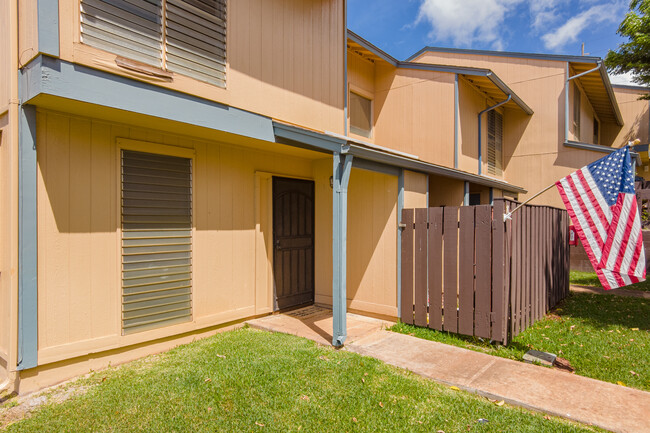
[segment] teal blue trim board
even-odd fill
[[[332,277],[333,287],[332,293],[333,299],[333,332],[332,343],[336,348],[343,345],[347,336],[346,314],[347,310],[346,281],[346,264],[347,258],[346,254],[347,244],[347,194],[353,159],[352,155],[334,152],[333,157],[333,246],[333,273]]]
[[[39,52],[56,57],[59,57],[59,0],[37,0],[38,37],[38,48]]]
[[[273,123],[270,118],[194,96],[124,77],[41,55],[36,58],[25,67],[21,78],[24,82],[21,98],[24,104],[40,95],[49,95],[184,123],[271,142],[275,141]],[[38,105],[37,99],[31,105]]]
[[[37,366],[38,323],[37,305],[38,301],[37,278],[37,171],[36,148],[36,110],[34,106],[24,105],[20,108],[19,141],[19,227],[18,240],[19,244],[18,271],[18,370],[32,368]]]

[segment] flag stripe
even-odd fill
[[[582,199],[585,197],[584,190],[577,176],[574,177],[575,173],[574,173],[566,178],[573,194],[590,227],[595,227],[597,231],[591,230],[597,235],[596,240],[601,248],[606,239],[607,233],[605,228],[602,224],[596,210],[593,206],[591,206]]]
[[[639,213],[634,188],[634,171],[627,146],[577,171],[556,182],[556,185],[578,235],[603,287],[607,290],[631,284],[644,280],[646,276],[646,261]]]
[[[585,179],[590,190],[594,195],[599,204],[598,209],[603,213],[608,224],[611,220],[612,217],[610,208],[596,184],[596,183],[592,176],[590,170],[582,169],[578,171],[580,171],[583,175]]]
[[[581,194],[585,194],[589,199],[589,201],[593,207],[594,211],[597,215],[599,220],[602,225],[603,229],[609,225],[609,221],[606,214],[605,209],[609,212],[609,208],[604,201],[601,194],[597,191],[600,196],[600,201],[596,196],[593,191],[593,190],[588,181],[583,170],[579,170],[574,174],[579,178],[580,182]]]

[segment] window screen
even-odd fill
[[[125,334],[166,326],[191,320],[192,268],[192,168],[191,159],[123,150],[121,161],[122,286],[122,329]]]
[[[370,137],[372,129],[372,101],[355,93],[350,92],[349,110],[350,112],[350,130],[352,133],[366,137]]]
[[[597,118],[595,116],[593,119],[593,143],[595,144],[599,144],[599,122]]]
[[[147,64],[221,86],[225,87],[226,43],[226,0],[81,0],[81,38],[83,43]]]
[[[487,136],[488,150],[487,154],[488,172],[489,174],[498,175],[502,175],[502,153],[503,131],[503,115],[494,110],[488,112],[488,127]]]
[[[580,121],[581,117],[581,94],[578,86],[574,82],[574,100],[573,113],[574,133],[576,141],[580,141],[581,133]]]

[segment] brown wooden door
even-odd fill
[[[273,177],[273,219],[275,299],[274,309],[278,310],[313,302],[314,298],[314,183],[310,181]]]

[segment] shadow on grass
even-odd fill
[[[551,312],[560,317],[573,317],[597,328],[606,328],[612,326],[621,326],[629,328],[638,328],[644,330],[650,329],[650,300],[638,298],[579,293],[573,293]]]

